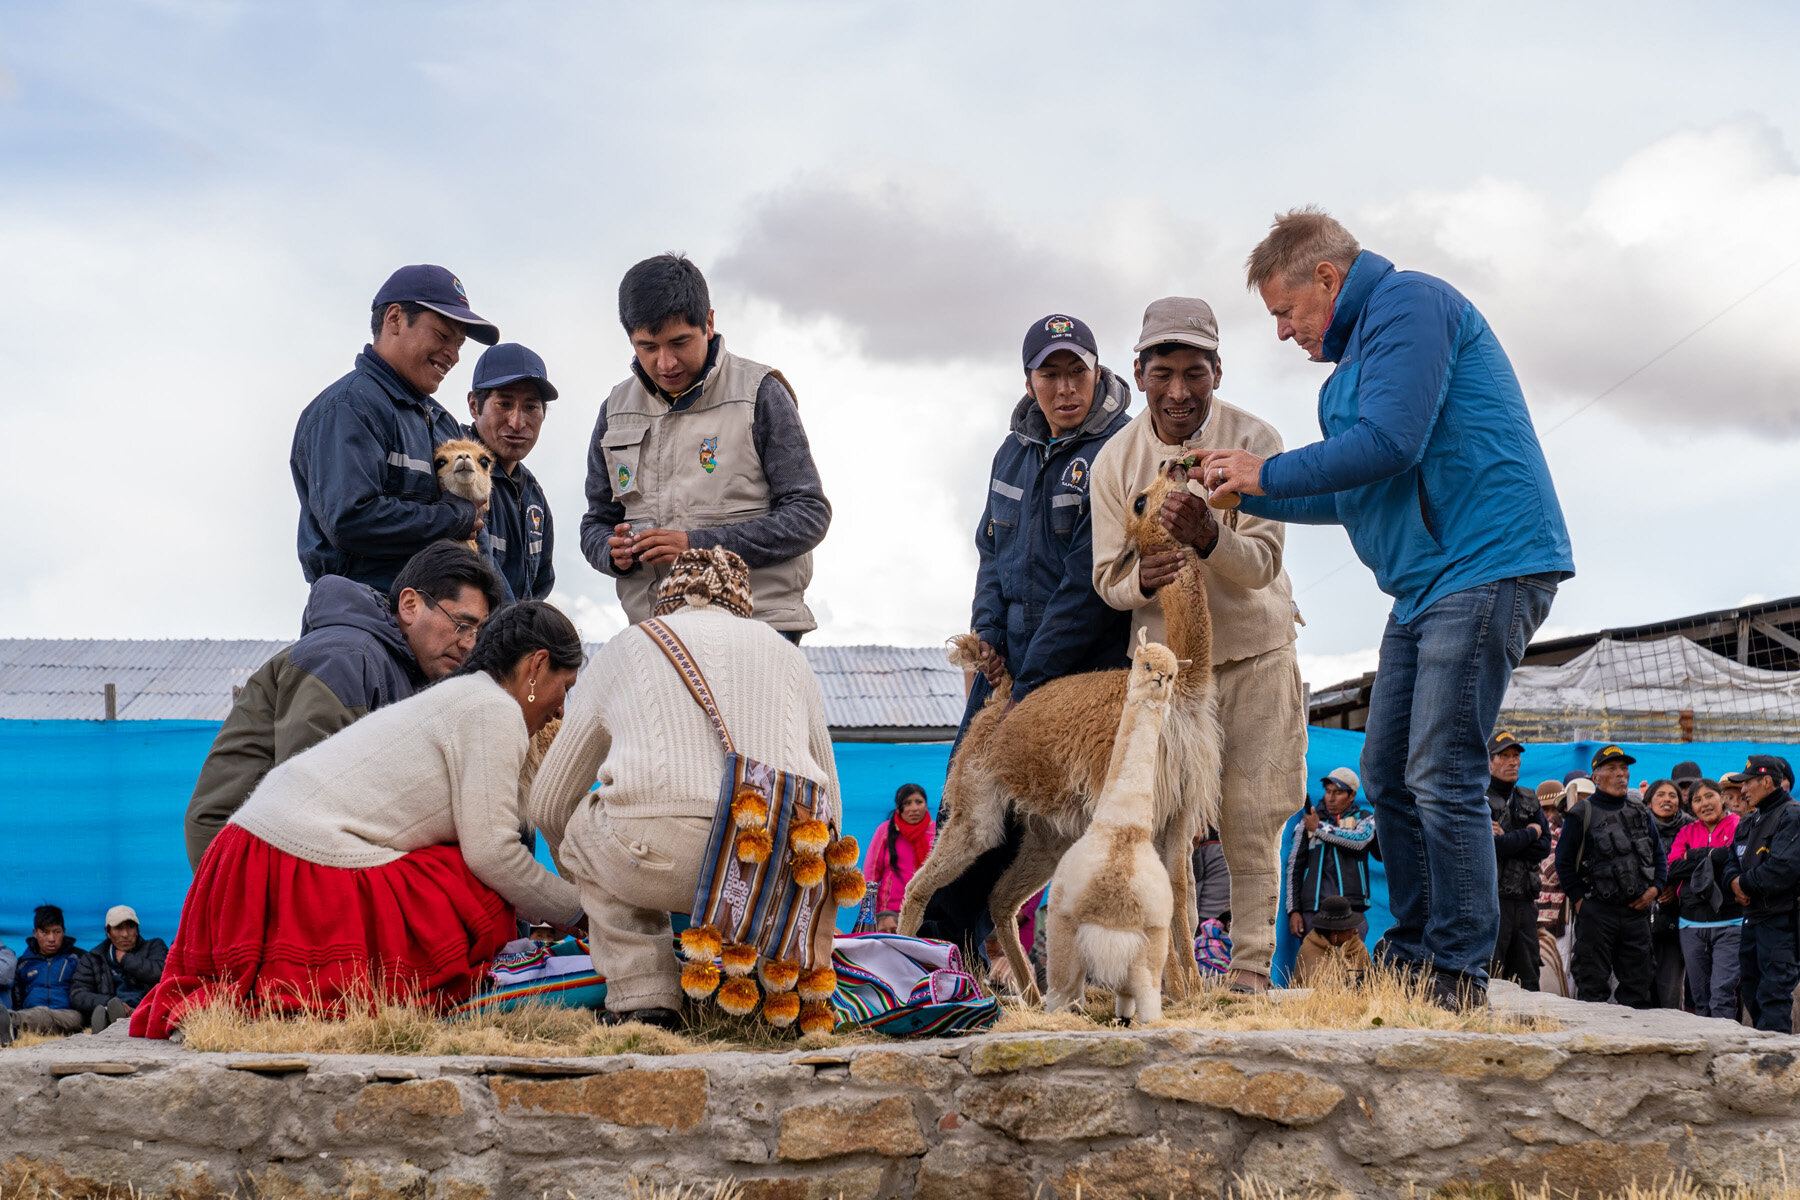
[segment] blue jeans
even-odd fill
[[[1485,794],[1489,777],[1487,748],[1510,677],[1555,598],[1556,576],[1538,575],[1496,581],[1446,596],[1404,625],[1388,619],[1372,691],[1361,767],[1365,793],[1374,811],[1394,923],[1382,940],[1382,955],[1407,965],[1426,965],[1485,984],[1499,929],[1498,882],[1490,813]]]

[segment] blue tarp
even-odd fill
[[[189,879],[182,828],[185,805],[219,723],[200,721],[0,721],[0,938],[16,949],[29,931],[32,907],[48,901],[64,906],[71,935],[85,948],[100,940],[105,909],[120,902],[138,909],[146,935],[172,938]],[[866,847],[875,828],[890,813],[894,791],[903,782],[919,782],[937,807],[948,759],[948,744],[899,745],[840,743],[835,747],[845,810],[843,827]],[[1715,743],[1628,746],[1639,761],[1633,779],[1664,777],[1676,762],[1693,758],[1709,776],[1739,768],[1750,752],[1794,756],[1794,747]],[[1361,734],[1313,728],[1308,754],[1308,774],[1316,800],[1319,777],[1338,765],[1360,769]],[[1527,787],[1588,763],[1596,743],[1529,746],[1521,781]],[[1385,908],[1371,913],[1372,934],[1386,927]],[[1283,932],[1286,960],[1291,963],[1293,947]]]

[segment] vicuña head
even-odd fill
[[[1173,690],[1177,677],[1183,665],[1166,645],[1148,641],[1148,632],[1140,627],[1131,665],[1128,687],[1127,703],[1139,703],[1165,701]]]
[[[1174,491],[1187,489],[1186,472],[1177,461],[1164,464],[1163,470],[1145,491],[1137,493],[1131,501],[1125,529],[1126,541],[1134,547],[1140,556],[1177,548],[1178,544],[1163,526],[1159,517],[1165,499]]]
[[[458,439],[445,442],[436,448],[433,464],[441,486],[446,491],[470,500],[479,506],[487,503],[492,487],[491,468],[494,456],[479,440]]]

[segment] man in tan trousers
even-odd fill
[[[1219,835],[1231,880],[1232,946],[1230,984],[1236,990],[1266,990],[1274,944],[1279,891],[1278,843],[1281,824],[1304,801],[1306,737],[1302,687],[1295,649],[1297,613],[1282,562],[1285,525],[1233,512],[1214,514],[1198,496],[1177,492],[1165,504],[1160,520],[1177,540],[1195,547],[1201,559],[1213,633],[1213,659],[1223,740],[1223,775]],[[1176,551],[1137,557],[1124,547],[1124,525],[1132,499],[1151,484],[1166,463],[1204,449],[1244,448],[1266,457],[1282,449],[1273,427],[1213,395],[1222,376],[1216,319],[1204,300],[1173,297],[1155,301],[1147,308],[1137,349],[1136,380],[1148,407],[1111,439],[1094,461],[1091,488],[1094,586],[1112,607],[1133,612],[1133,638],[1139,626],[1160,641],[1165,630],[1157,590],[1173,581],[1181,564]]]

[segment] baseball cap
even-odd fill
[[[1159,344],[1172,342],[1215,351],[1219,345],[1217,321],[1209,304],[1198,298],[1166,297],[1152,302],[1145,310],[1139,338],[1133,352]]]
[[[390,276],[378,292],[372,304],[372,310],[380,310],[392,303],[413,302],[463,325],[469,338],[492,347],[499,339],[498,328],[469,309],[466,293],[460,280],[447,269],[436,265],[420,264],[401,267]]]
[[[529,379],[535,382],[544,402],[558,399],[558,391],[549,381],[544,363],[539,355],[520,343],[500,343],[483,352],[476,364],[472,387],[477,390],[491,389],[522,380]]]
[[[1487,748],[1490,757],[1507,749],[1516,749],[1523,750],[1524,744],[1512,732],[1502,730],[1495,733],[1489,740]]]
[[[1063,314],[1052,314],[1030,326],[1023,342],[1023,364],[1027,371],[1037,369],[1050,355],[1063,350],[1073,351],[1091,370],[1098,365],[1097,343],[1089,327],[1079,319]]]
[[[1670,772],[1670,778],[1678,783],[1685,781],[1694,781],[1703,777],[1699,764],[1693,761],[1685,761],[1675,765]]]
[[[105,924],[108,929],[115,928],[128,922],[133,923],[139,923],[139,919],[133,908],[122,904],[111,907],[107,912],[105,918]]]
[[[1328,783],[1335,784],[1353,793],[1359,791],[1360,783],[1358,775],[1348,767],[1340,767],[1333,770],[1321,778],[1321,783]]]
[[[1596,769],[1605,763],[1620,762],[1626,765],[1632,765],[1636,762],[1635,758],[1627,755],[1623,749],[1615,745],[1606,745],[1597,750],[1592,760],[1590,769]]]
[[[1750,755],[1743,769],[1726,777],[1729,781],[1740,784],[1757,777],[1770,777],[1780,783],[1786,776],[1780,759],[1775,756],[1763,755]]]
[[[1568,785],[1566,795],[1572,802],[1595,794],[1597,787],[1591,779],[1584,776],[1571,781]]]

